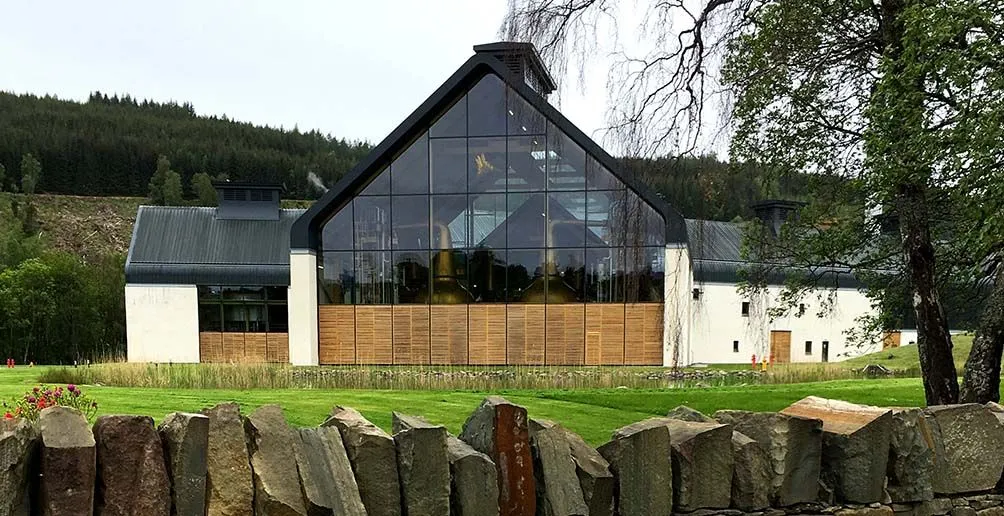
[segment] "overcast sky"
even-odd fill
[[[495,41],[506,6],[505,0],[422,0],[309,1],[305,0],[241,1],[176,0],[161,2],[94,0],[85,2],[65,1],[5,2],[0,40],[0,91],[54,95],[84,101],[91,90],[163,101],[192,102],[199,114],[224,114],[238,120],[304,130],[315,129],[340,137],[379,142],[473,53],[472,45]],[[565,80],[560,100],[561,111],[589,135],[602,127],[606,109],[605,71],[592,70],[582,86],[576,76]]]

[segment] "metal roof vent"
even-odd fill
[[[781,228],[786,221],[791,220],[797,220],[798,212],[806,203],[797,201],[779,200],[767,200],[755,203],[751,206],[757,218],[761,220],[772,236],[776,237],[780,235]]]
[[[518,42],[498,42],[487,44],[473,46],[475,53],[490,55],[499,59],[510,72],[524,82],[540,95],[545,97],[556,89],[556,84],[544,64],[538,52],[532,43]]]
[[[216,219],[249,220],[278,220],[279,216],[281,185],[275,184],[257,184],[233,182],[214,182],[213,185],[217,191],[219,203],[216,213]]]

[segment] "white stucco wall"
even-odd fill
[[[125,299],[127,342],[127,358],[128,362],[199,363],[199,325],[197,288],[193,285],[160,285],[128,284],[125,288]]]
[[[292,365],[318,365],[319,361],[317,284],[318,272],[317,256],[314,251],[293,249],[290,255],[290,285],[288,295],[289,345],[289,358]]]
[[[690,297],[692,278],[688,248],[684,245],[667,245],[665,251],[664,318],[663,331],[663,366],[672,367],[687,364],[690,336]]]

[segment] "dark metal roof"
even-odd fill
[[[293,226],[290,237],[292,249],[320,249],[320,226],[332,215],[348,203],[371,178],[389,164],[395,155],[426,129],[429,124],[469,87],[489,73],[494,73],[602,165],[613,173],[642,199],[656,210],[666,222],[666,243],[685,243],[687,235],[683,217],[661,197],[631,175],[624,173],[620,164],[524,82],[515,78],[498,59],[487,54],[475,54],[463,65],[418,108],[360,162],[313,205]]]
[[[125,268],[127,283],[240,285],[289,285],[289,233],[293,223],[306,211],[301,209],[281,209],[278,220],[229,220],[216,218],[216,208],[140,206],[137,216]]]
[[[533,44],[526,42],[497,42],[488,44],[474,45],[473,50],[477,53],[490,54],[501,58],[507,55],[518,56],[527,59],[529,65],[533,74],[542,82],[543,94],[549,94],[557,89],[557,85]]]

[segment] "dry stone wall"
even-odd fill
[[[74,409],[55,407],[42,411],[37,427],[20,420],[0,421],[0,516],[55,515],[256,515],[557,516],[746,515],[769,516],[804,515],[869,516],[1004,515],[1004,408],[998,405],[954,405],[926,409],[876,408],[811,396],[775,414],[723,410],[710,417],[685,407],[617,429],[606,443],[595,449],[559,423],[531,418],[524,408],[491,396],[474,409],[458,437],[417,416],[393,413],[393,436],[381,430],[352,408],[336,407],[322,426],[296,429],[288,425],[279,406],[269,404],[243,416],[236,404],[222,404],[197,414],[172,413],[156,428],[148,416],[103,416],[92,426]]]

